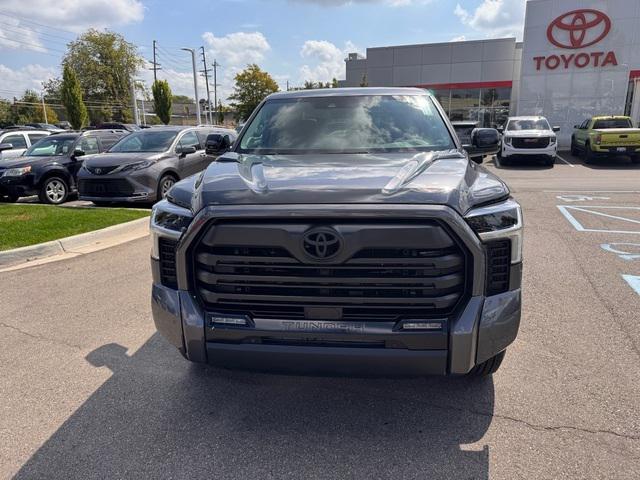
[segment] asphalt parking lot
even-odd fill
[[[190,365],[155,332],[150,314],[148,240],[144,239],[74,259],[0,274],[1,307],[0,312],[0,477],[37,478],[429,478],[474,479],[640,478],[640,166],[621,159],[592,166],[563,153],[553,169],[532,162],[504,168],[489,160],[485,166],[505,179],[523,206],[526,224],[523,317],[518,340],[510,347],[501,370],[491,379],[471,381],[463,378],[365,379],[283,376],[230,371]]]

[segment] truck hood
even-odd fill
[[[463,214],[474,206],[493,202],[509,196],[509,189],[501,180],[473,162],[469,162],[466,156],[457,150],[443,152],[372,154],[265,155],[243,155],[231,152],[224,155],[210,165],[203,174],[177,183],[170,195],[182,205],[189,203],[194,212],[211,205],[306,204],[437,204],[448,205]]]

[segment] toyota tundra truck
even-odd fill
[[[633,163],[640,163],[640,128],[633,128],[632,118],[625,116],[595,116],[586,120],[579,125],[574,125],[574,132],[571,139],[571,153],[575,156],[582,154],[585,163],[592,163],[598,159],[607,158],[624,155],[629,157]]]
[[[154,206],[151,219],[152,255],[152,313],[158,331],[190,361],[250,370],[327,374],[368,375],[487,375],[496,372],[516,335],[520,324],[523,222],[521,210],[503,181],[469,159],[439,103],[425,90],[400,88],[360,88],[298,91],[270,95],[256,109],[231,147],[225,145],[205,171],[175,184],[165,199]],[[483,147],[498,146],[500,136],[495,129],[475,129],[471,144]]]

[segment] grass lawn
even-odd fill
[[[0,205],[0,251],[41,243],[95,230],[113,225],[130,221],[150,215],[150,212],[126,209],[86,208],[70,208],[39,205],[10,205]]]

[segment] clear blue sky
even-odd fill
[[[24,9],[25,1],[3,0],[0,18],[0,97],[10,97],[27,87],[38,89],[41,81],[58,74],[59,63],[67,41],[88,27],[108,28],[121,33],[140,48],[140,53],[147,59],[151,59],[151,41],[156,38],[160,47],[159,61],[164,66],[160,76],[168,79],[175,92],[193,95],[189,55],[178,48],[205,46],[210,62],[215,56],[221,65],[219,80],[223,96],[230,91],[234,74],[250,62],[255,62],[272,74],[283,87],[288,79],[292,85],[299,85],[305,80],[329,80],[333,77],[344,78],[344,56],[351,51],[365,52],[367,47],[402,44],[423,43],[515,35],[520,37],[524,12],[524,0],[201,0],[178,1],[172,0],[82,0],[30,0],[28,12]],[[141,72],[141,77],[150,81],[150,72]]]

